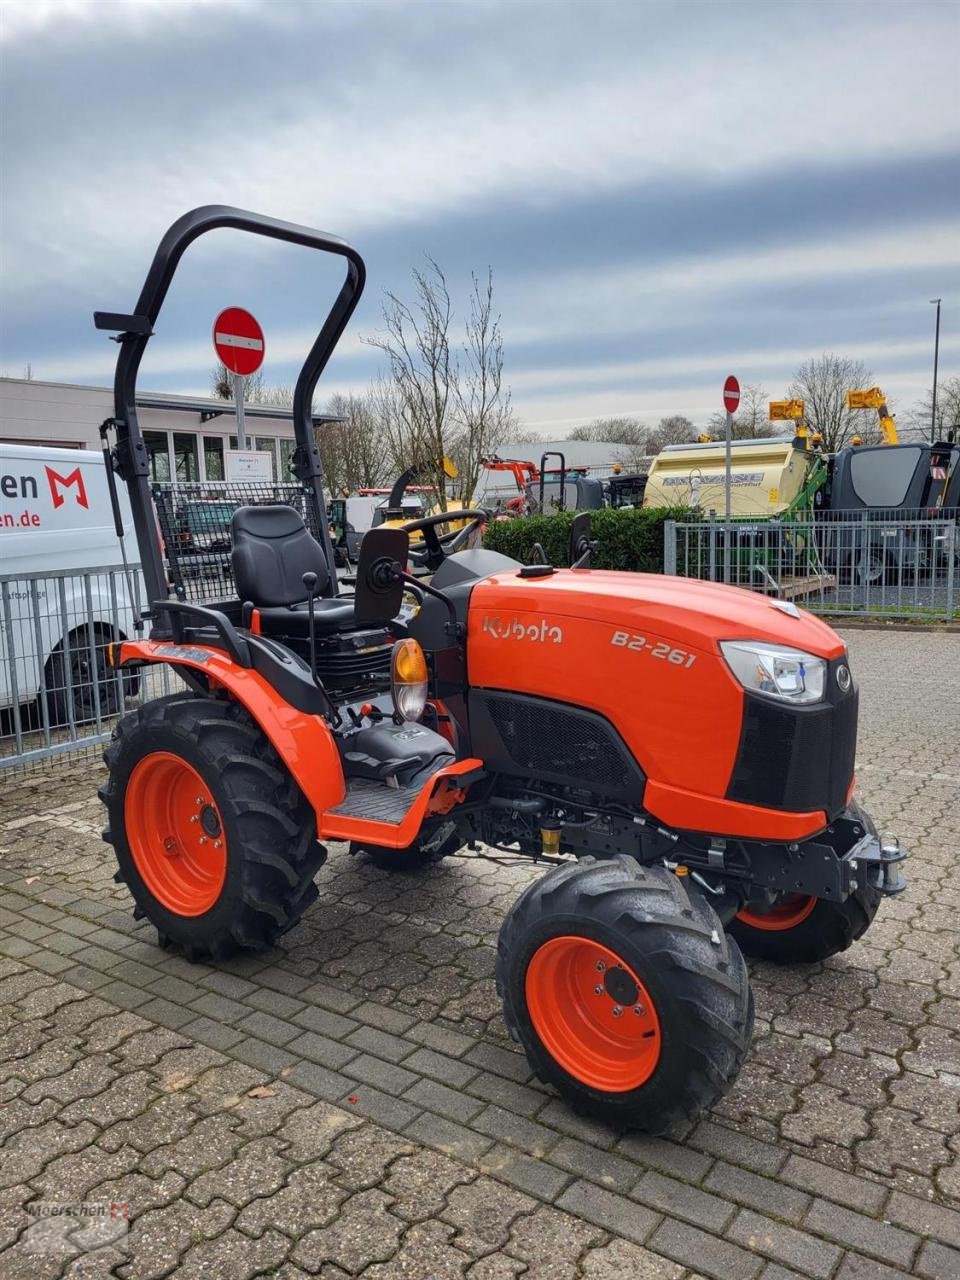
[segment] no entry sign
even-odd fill
[[[259,323],[251,313],[239,307],[230,307],[223,310],[216,318],[213,329],[213,340],[216,353],[227,369],[237,375],[246,376],[255,373],[260,367],[263,361],[265,349],[264,335]]]
[[[726,378],[723,389],[723,401],[725,409],[729,413],[735,413],[739,405],[741,392],[739,382],[735,376],[731,375]]]

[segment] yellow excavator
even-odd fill
[[[871,409],[877,411],[883,443],[889,445],[895,445],[899,443],[897,430],[893,416],[889,412],[884,394],[878,386],[864,390],[854,390],[847,393],[848,408],[852,410]]]

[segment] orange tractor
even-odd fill
[[[364,263],[346,243],[302,227],[215,205],[185,214],[162,240],[133,315],[97,313],[96,323],[119,334],[114,417],[104,425],[115,468],[129,488],[149,601],[149,636],[115,646],[112,660],[126,671],[165,663],[182,678],[183,689],[122,718],[105,755],[110,775],[102,791],[120,879],[164,942],[204,961],[271,944],[315,901],[326,841],[345,841],[383,865],[407,870],[458,849],[504,849],[542,861],[549,870],[521,895],[502,925],[495,970],[507,1025],[537,1073],[574,1105],[619,1124],[663,1131],[709,1108],[733,1084],[750,1044],[754,1008],[742,951],[781,962],[822,960],[865,933],[883,896],[901,890],[899,845],[883,841],[853,799],[858,694],[843,642],[826,624],[786,603],[725,586],[667,577],[590,570],[589,516],[577,517],[568,567],[520,564],[488,549],[463,547],[469,529],[441,534],[446,512],[364,535],[354,594],[339,593],[310,414],[316,384],[363,290]],[[160,543],[170,501],[151,480],[136,408],[136,373],[178,262],[197,235],[225,226],[338,255],[347,277],[295,384],[296,484],[235,493],[226,571],[185,577]],[[430,579],[406,573],[409,535],[423,533]],[[201,603],[200,589],[213,583],[221,596]]]

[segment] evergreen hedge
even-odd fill
[[[590,512],[593,538],[599,543],[591,567],[596,568],[662,573],[664,558],[664,523],[668,520],[688,521],[697,517],[687,507],[649,509],[604,509]],[[549,563],[559,567],[567,566],[570,531],[575,512],[561,512],[551,515],[538,515],[491,522],[485,530],[484,545],[524,563],[531,562],[534,543],[541,543]]]

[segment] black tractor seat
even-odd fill
[[[302,576],[309,571],[317,575],[317,592],[323,592],[330,584],[330,575],[322,548],[307,529],[301,516],[289,505],[240,506],[231,518],[232,551],[231,561],[236,589],[242,602],[251,604],[259,611],[260,629],[264,635],[307,637],[309,624],[307,595]],[[356,629],[353,597],[332,597],[320,595],[314,601],[315,625],[317,635],[329,635]]]
[[[284,635],[307,639],[309,632],[309,616],[307,603],[288,606],[258,607],[261,631],[268,635]],[[335,634],[355,630],[354,599],[350,597],[318,598],[314,601],[315,633],[319,636]]]

